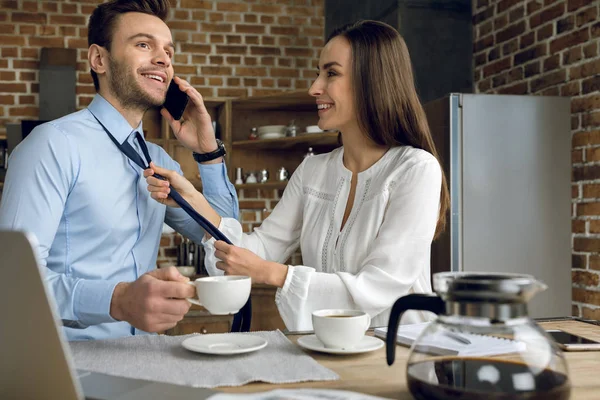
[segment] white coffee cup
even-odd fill
[[[188,284],[195,285],[197,298],[187,298],[190,303],[202,306],[208,310],[211,314],[220,315],[234,314],[242,308],[249,298],[251,289],[251,278],[246,276],[230,276],[216,276],[199,278]]]
[[[313,328],[318,339],[323,343],[326,348],[350,349],[356,346],[361,340],[370,326],[371,320],[369,314],[359,310],[329,309],[325,309],[312,312],[312,318]]]

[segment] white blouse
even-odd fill
[[[236,219],[222,218],[219,228],[235,245],[246,248],[266,260],[285,262],[300,244],[304,265],[289,266],[284,286],[277,291],[276,304],[288,330],[312,330],[311,312],[321,309],[359,309],[369,313],[372,319],[371,326],[387,326],[391,307],[397,298],[410,293],[430,293],[430,248],[438,219],[442,173],[438,161],[428,152],[410,147],[393,147],[370,168],[358,174],[355,198],[346,224],[340,229],[350,189],[352,174],[343,164],[343,147],[329,153],[306,158],[293,174],[280,200],[268,218],[250,234],[243,234],[241,225]],[[214,238],[204,242],[206,253],[205,264],[209,273],[216,275],[224,273],[215,267]],[[429,318],[420,312],[410,311],[402,319],[403,324],[421,322]]]

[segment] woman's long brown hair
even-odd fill
[[[375,143],[382,146],[410,146],[430,152],[442,164],[432,139],[426,116],[416,91],[409,53],[405,42],[401,36],[393,27],[379,21],[363,20],[339,28],[330,35],[327,42],[338,36],[346,38],[351,45],[352,55],[352,75],[354,90],[354,99],[359,127]],[[442,169],[442,179],[439,216],[435,233],[436,238],[445,228],[450,201],[446,177]]]

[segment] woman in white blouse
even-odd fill
[[[288,330],[312,330],[311,312],[326,308],[363,310],[372,316],[372,326],[387,326],[390,308],[397,298],[407,293],[430,293],[430,248],[433,238],[443,229],[449,201],[447,188],[423,109],[416,94],[407,47],[398,32],[383,22],[361,21],[339,29],[331,35],[321,53],[316,79],[308,92],[316,99],[321,130],[340,130],[343,146],[329,153],[306,158],[293,174],[279,202],[267,219],[251,233],[245,235],[238,220],[219,216],[185,178],[174,172],[153,166],[145,172],[152,197],[168,205],[176,205],[168,196],[169,183],[149,176],[155,172],[161,174],[205,217],[218,227],[235,245],[212,239],[205,241],[206,265],[211,274],[247,275],[256,283],[264,283],[277,286],[276,303]],[[282,265],[300,245],[304,265]],[[404,318],[402,322],[419,322],[426,318],[415,311]]]

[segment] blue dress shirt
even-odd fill
[[[100,95],[96,95],[88,108],[36,127],[11,154],[0,209],[0,229],[22,230],[35,234],[39,242],[38,255],[45,272],[47,284],[54,296],[62,319],[74,321],[80,329],[64,327],[68,340],[115,338],[143,333],[125,322],[117,322],[109,314],[113,290],[117,283],[134,281],[143,274],[155,268],[163,221],[182,234],[200,244],[204,230],[181,209],[164,206],[150,197],[142,170],[124,155],[111,140],[89,110],[91,110],[121,144],[126,140],[141,153],[135,137],[136,130],[143,135],[142,124],[133,130],[124,117]],[[225,163],[199,165],[205,198],[220,215],[238,218],[238,205],[236,191],[228,179]],[[150,156],[157,165],[181,172],[180,166],[158,145],[148,143]]]

